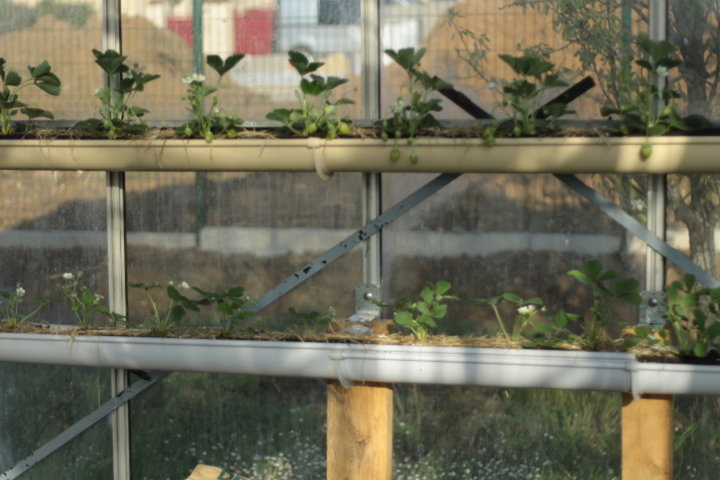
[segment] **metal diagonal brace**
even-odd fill
[[[654,250],[662,255],[684,271],[695,276],[698,281],[710,288],[720,286],[720,282],[711,275],[703,270],[689,259],[681,252],[673,247],[653,233],[627,213],[594,190],[573,174],[556,174],[555,176],[571,190],[577,194],[585,198],[632,234],[638,237]]]
[[[85,431],[120,407],[165,376],[166,372],[151,372],[147,375],[143,371],[144,375],[125,390],[116,396],[104,403],[94,411],[68,428],[10,469],[0,475],[0,480],[14,480],[36,464]]]
[[[328,265],[356,246],[380,231],[384,227],[460,176],[460,174],[441,174],[390,208],[360,229],[343,240],[315,260],[298,270],[271,290],[258,299],[257,303],[246,310],[252,312],[259,312],[280,298],[323,269]]]

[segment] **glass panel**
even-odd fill
[[[83,282],[91,292],[107,296],[107,271],[105,178],[104,173],[31,171],[0,171],[0,185],[4,193],[0,205],[0,289],[15,295],[23,289],[18,315],[23,318],[42,304],[38,296],[52,302],[17,328],[30,329],[39,324],[78,324],[78,319],[58,287],[67,283],[62,274],[84,272]],[[105,370],[70,368],[40,365],[0,364],[0,431],[13,433],[0,439],[0,465],[9,468],[79,419],[88,414],[109,397],[109,372]],[[112,474],[112,450],[109,424],[101,423],[21,478],[109,478]],[[98,325],[105,324],[105,318],[94,317],[89,320]]]
[[[681,77],[677,85],[687,103],[683,113],[701,114],[716,120],[719,115],[718,108],[719,102],[717,94],[720,77],[718,62],[720,55],[720,42],[718,42],[718,20],[720,13],[720,5],[714,1],[685,0],[669,2],[668,40],[678,47],[679,57],[683,62],[679,72]]]
[[[502,103],[502,86],[517,76],[498,55],[503,54],[518,56],[528,53],[545,56],[559,69],[568,69],[561,77],[570,85],[590,74],[599,85],[571,104],[577,119],[592,119],[600,117],[599,105],[618,98],[611,85],[619,86],[618,73],[629,64],[622,53],[628,53],[632,34],[647,30],[647,2],[622,2],[611,0],[600,2],[538,2],[521,0],[516,2],[505,1],[485,2],[468,1],[452,2],[427,2],[390,4],[382,9],[382,36],[384,48],[425,47],[427,52],[421,66],[431,74],[448,81],[486,111],[499,118],[510,116],[511,112]],[[400,69],[388,66],[383,73],[383,113],[387,110],[401,91],[403,76]],[[467,114],[444,98],[443,109],[436,117],[467,119]],[[563,89],[548,88],[534,108],[538,108]],[[384,56],[385,65],[392,62]]]
[[[8,63],[8,67],[16,71],[26,80],[29,75],[25,67],[38,65],[44,60],[48,61],[62,82],[61,96],[51,96],[36,88],[24,88],[20,95],[20,100],[33,107],[49,110],[59,119],[83,119],[93,115],[97,104],[93,92],[102,85],[101,71],[93,63],[92,48],[101,48],[100,17],[100,4],[92,2],[64,2],[58,1],[36,2],[17,2],[12,0],[0,3],[0,42],[3,46],[3,57]],[[21,114],[14,119],[25,119]]]
[[[64,273],[84,272],[82,281],[92,292],[107,296],[107,270],[105,177],[103,173],[30,171],[0,171],[0,180],[6,193],[0,202],[0,290],[14,291],[18,283],[27,291],[20,311],[30,313],[39,303],[34,299],[39,295],[48,300],[64,300],[51,302],[31,321],[56,324],[75,324],[78,319],[57,287],[67,282],[62,278]],[[102,325],[105,319],[93,318]]]
[[[197,464],[202,463],[219,466],[243,478],[268,478],[279,479],[300,478],[315,479],[325,477],[325,405],[326,385],[324,381],[279,378],[174,373],[132,402],[132,431],[133,479],[185,478]]]
[[[509,480],[514,479],[587,479],[610,480],[620,475],[620,395],[612,393],[493,389],[473,387],[450,387],[399,385],[396,389],[395,402],[394,461],[395,479],[429,479],[448,480],[456,478]]]
[[[202,52],[195,52],[203,64],[206,55],[213,54],[224,58],[235,53],[245,53],[245,58],[223,78],[218,91],[218,107],[248,121],[265,121],[266,114],[275,108],[296,106],[300,76],[288,63],[288,50],[298,50],[325,64],[317,73],[345,77],[350,81],[337,90],[337,99],[343,96],[353,97],[356,105],[342,107],[342,113],[357,117],[362,103],[358,97],[361,58],[360,19],[360,0],[281,0],[277,2],[254,0],[249,2],[200,2],[201,10],[194,8],[195,2],[159,2],[123,4],[123,48],[131,62],[138,62],[144,72],[162,75],[159,79],[147,85],[146,91],[137,97],[137,103],[150,111],[147,120],[186,120],[188,116],[187,87],[181,81],[184,76],[193,73],[194,58],[193,49],[194,35],[202,35]],[[217,85],[217,74],[205,65],[206,85]],[[202,15],[202,32],[193,30],[193,17]]]
[[[414,299],[426,283],[447,280],[454,286],[451,292],[459,296],[462,302],[450,302],[448,317],[440,322],[438,332],[450,334],[480,334],[497,331],[498,325],[492,310],[486,305],[474,305],[470,299],[493,297],[511,292],[525,299],[539,297],[548,310],[547,317],[560,309],[587,316],[592,302],[591,291],[566,274],[569,270],[582,268],[587,260],[599,260],[605,268],[613,268],[639,280],[644,269],[644,249],[635,250],[624,231],[596,209],[574,195],[550,175],[475,175],[465,174],[386,229],[383,239],[385,292],[384,301],[391,303],[403,298]],[[383,184],[385,201],[395,202],[421,185],[430,176],[386,175]],[[634,309],[618,304],[618,320],[632,323],[638,318]],[[515,318],[514,306],[506,301],[502,314],[507,323]],[[603,189],[599,179],[588,178],[586,183]]]
[[[128,175],[128,278],[130,282],[150,284],[156,281],[164,286],[167,281],[185,281],[206,290],[224,290],[241,284],[252,298],[257,298],[360,227],[361,206],[358,174],[336,175],[331,182],[323,182],[314,174],[254,173],[212,173],[206,174],[137,173]],[[363,280],[359,251],[354,250],[298,288],[262,314],[265,327],[284,329],[272,316],[286,316],[288,309],[326,312],[331,305],[341,315],[350,315],[354,310],[353,288]],[[144,293],[137,289],[130,289],[130,318],[146,318],[150,307]],[[198,320],[204,326],[218,326],[213,319]]]
[[[720,220],[717,213],[717,206],[720,199],[720,186],[717,175],[705,174],[693,174],[691,175],[669,175],[668,180],[668,242],[673,246],[681,251],[705,271],[717,278],[718,274],[717,230]],[[673,281],[684,274],[668,263],[669,273],[668,281]]]
[[[5,432],[0,438],[0,472],[6,471],[92,411],[110,398],[109,370],[39,365],[0,363],[0,431]],[[102,478],[112,478],[112,437],[109,422],[101,421],[22,475],[22,480],[57,478],[69,478],[87,480]]]

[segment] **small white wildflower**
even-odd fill
[[[71,280],[75,278],[74,274],[69,272],[65,272],[67,273],[63,273],[62,277],[66,280]]]
[[[493,81],[490,81],[487,86],[487,88],[491,89],[495,89],[497,87],[497,83]]]
[[[661,65],[656,68],[656,72],[659,76],[663,77],[668,75],[668,68],[665,66]]]
[[[523,315],[529,315],[535,313],[537,309],[535,305],[526,305],[519,307],[517,310],[518,314]]]
[[[18,297],[22,297],[25,295],[26,291],[23,287],[19,286],[16,289],[16,296]]]
[[[195,73],[191,74],[193,75],[187,75],[180,80],[184,83],[188,85],[194,83],[203,83],[205,80],[205,76],[201,74]]]
[[[189,289],[190,287],[190,285],[186,282],[184,281],[179,284],[179,288],[184,289]]]
[[[94,301],[95,303],[99,303],[104,297],[101,295],[96,293],[94,296]]]

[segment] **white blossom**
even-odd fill
[[[189,289],[190,287],[190,286],[187,282],[183,281],[179,284],[179,288],[184,289]]]
[[[26,291],[24,288],[18,285],[18,286],[16,289],[16,296],[18,297],[22,297],[25,295]]]
[[[663,77],[668,75],[668,68],[665,66],[661,65],[656,68],[656,72],[659,76]]]
[[[518,314],[523,315],[529,315],[534,313],[538,310],[537,309],[535,305],[526,305],[519,307],[517,310]]]
[[[75,278],[74,274],[69,272],[65,272],[67,273],[63,273],[62,277],[66,280],[71,280]]]
[[[194,83],[201,83],[205,81],[205,76],[201,74],[195,73],[191,74],[193,75],[187,75],[181,79],[183,83],[188,85]]]

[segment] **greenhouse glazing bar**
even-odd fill
[[[126,275],[125,197],[125,172],[106,172],[107,194],[108,268],[108,303],[111,310],[125,316],[127,312]],[[122,403],[112,410],[113,474],[114,480],[130,480],[130,429],[129,410],[126,404]],[[120,0],[102,0],[103,21],[102,40],[104,50],[112,49],[122,54],[122,9]],[[112,369],[111,374],[111,394],[116,398],[129,388],[128,375],[123,369]],[[106,85],[120,81],[119,73],[115,78],[105,78]]]

